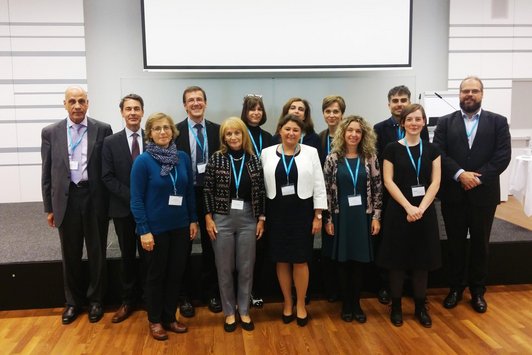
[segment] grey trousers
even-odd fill
[[[240,315],[248,315],[249,311],[249,301],[253,278],[253,273],[256,251],[256,227],[257,223],[256,219],[253,215],[251,204],[246,202],[243,210],[230,209],[230,215],[213,214],[213,218],[216,224],[218,232],[216,240],[212,241],[217,270],[218,280],[223,311],[226,316],[235,314],[236,305]],[[235,292],[234,273],[236,269],[238,279],[237,290],[237,295],[235,298]]]

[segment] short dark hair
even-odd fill
[[[261,97],[257,95],[245,95],[241,115],[241,119],[247,124],[248,122],[247,117],[249,110],[253,109],[254,108],[258,105],[260,106],[263,112],[262,118],[260,122],[259,121],[259,126],[263,125],[267,120],[266,110],[265,109],[263,101]]]
[[[277,125],[276,132],[278,135],[280,132],[281,128],[289,122],[294,122],[299,126],[303,133],[304,131],[305,133],[306,123],[303,121],[298,117],[292,114],[286,114],[286,115],[280,118]]]
[[[197,91],[201,91],[203,95],[205,103],[206,101],[207,103],[207,97],[205,92],[201,87],[197,86],[188,86],[184,91],[182,96],[183,104],[187,103],[186,102],[186,94]]]
[[[127,95],[122,98],[119,104],[119,107],[122,112],[124,105],[124,104],[126,100],[135,100],[139,102],[141,106],[141,109],[144,110],[144,102],[141,96],[140,96],[136,94],[132,93]]]
[[[388,91],[388,101],[390,101],[392,97],[392,96],[399,95],[407,95],[407,96],[410,101],[411,95],[411,93],[407,86],[402,85],[394,87]]]

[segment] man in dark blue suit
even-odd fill
[[[110,125],[86,116],[89,105],[87,93],[82,87],[72,86],[65,91],[64,106],[68,113],[68,117],[43,128],[41,136],[42,178],[42,191],[44,210],[47,214],[47,220],[49,227],[58,227],[61,246],[66,307],[62,315],[62,324],[69,324],[75,320],[85,303],[89,302],[89,322],[98,322],[104,314],[102,305],[106,275],[106,247],[108,228],[108,218],[107,214],[108,204],[107,192],[101,178],[101,152],[104,138],[112,134]],[[89,283],[88,288],[84,286],[82,271],[82,250],[85,242],[89,269]]]
[[[215,313],[222,312],[222,307],[220,301],[217,274],[214,255],[211,242],[206,231],[203,186],[203,181],[206,164],[210,156],[216,151],[220,149],[219,125],[205,119],[205,110],[207,106],[207,99],[205,91],[197,86],[186,87],[183,93],[183,104],[188,117],[176,125],[179,132],[176,142],[177,149],[185,152],[190,155],[194,174],[194,184],[196,196],[196,204],[199,221],[202,251],[201,284],[203,296],[208,302],[208,309]],[[192,286],[190,260],[190,252],[185,273],[184,290],[185,295],[180,307],[180,314],[186,317],[193,317],[195,312],[189,298]],[[190,251],[193,245],[190,241]]]
[[[439,194],[448,241],[450,280],[450,291],[443,303],[445,308],[454,308],[461,299],[464,288],[469,285],[471,296],[471,305],[476,312],[483,313],[487,310],[487,304],[484,298],[486,280],[488,272],[488,251],[490,234],[496,208],[500,201],[500,187],[499,176],[507,167],[511,158],[511,140],[507,119],[501,115],[481,109],[483,94],[483,84],[478,77],[467,77],[461,82],[459,96],[461,110],[440,118],[435,133],[434,142],[442,150],[442,179]],[[470,248],[468,256],[467,243],[468,231],[470,236]]]
[[[141,122],[144,112],[144,103],[142,98],[135,94],[130,94],[121,99],[119,106],[125,123],[125,128],[119,132],[105,138],[102,150],[102,179],[110,194],[109,215],[113,220],[118,239],[121,252],[121,262],[122,304],[112,319],[112,323],[118,323],[128,318],[137,302],[139,287],[136,257],[137,249],[142,256],[143,249],[140,245],[139,238],[135,232],[135,222],[130,210],[130,175],[133,162],[136,157],[143,152],[143,132],[141,128]]]

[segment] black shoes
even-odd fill
[[[292,322],[296,317],[294,313],[293,313],[289,315],[282,314],[282,320],[284,324],[288,324]]]
[[[194,317],[195,313],[195,309],[194,307],[188,298],[184,298],[180,306],[180,315],[181,315],[188,318]]]
[[[365,314],[361,308],[356,306],[353,312],[353,318],[359,323],[365,323],[367,320],[367,318]]]
[[[378,301],[382,304],[386,304],[384,305],[390,304],[391,300],[389,292],[387,289],[380,289],[378,292]]]
[[[224,322],[224,328],[225,332],[233,332],[235,331],[237,327],[237,323],[235,319],[235,322],[231,323],[228,323]]]
[[[432,321],[427,309],[425,301],[425,298],[421,299],[416,299],[415,302],[415,316],[419,321],[421,325],[429,329],[432,325]]]
[[[253,331],[255,329],[253,321],[249,320],[251,321],[247,322],[241,321],[240,326],[241,324],[242,329],[246,330],[247,331]]]
[[[79,313],[79,309],[75,306],[67,305],[62,314],[62,324],[66,325],[72,323],[77,317]]]
[[[482,294],[478,294],[476,295],[472,295],[471,301],[471,305],[474,310],[478,313],[485,313],[487,310],[487,304]]]
[[[208,305],[208,309],[213,313],[220,313],[222,310],[222,306],[220,300],[217,298],[211,298],[209,301]]]
[[[296,317],[296,321],[298,326],[303,327],[307,325],[308,324],[309,316],[307,312],[307,315],[303,318]]]
[[[447,309],[451,309],[457,306],[458,303],[462,298],[463,291],[462,291],[455,289],[451,289],[447,296],[445,298],[443,302],[443,306]]]
[[[390,319],[392,324],[397,327],[399,327],[403,325],[403,318],[402,311],[401,298],[392,298],[391,303],[392,301],[391,308]]]
[[[102,318],[104,313],[101,304],[97,303],[93,303],[89,306],[88,317],[90,322],[93,323],[97,322]]]

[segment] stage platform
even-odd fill
[[[60,248],[57,230],[48,227],[41,203],[0,204],[0,223],[2,234],[0,238],[0,284],[2,288],[0,295],[0,309],[20,309],[57,307],[63,305],[64,299]],[[490,270],[488,284],[509,284],[532,283],[532,231],[496,218],[492,230],[490,250]],[[119,262],[120,252],[115,232],[111,221],[107,246],[108,278],[106,305],[115,305],[119,303]],[[323,275],[320,266],[320,256],[321,236],[316,236],[314,246],[314,258],[310,266],[310,279],[309,292],[314,299],[322,297],[322,280],[329,275]],[[446,287],[446,251],[447,243],[442,221],[440,217],[440,231],[444,262],[443,268],[431,273],[429,280],[429,287]],[[280,299],[280,294],[273,264],[267,264],[264,268],[263,280],[268,286],[269,293],[262,296],[268,299]],[[365,274],[365,294],[370,295],[376,290],[378,277],[375,268],[369,265]],[[199,271],[201,247],[199,239],[194,243],[192,257],[193,269]],[[195,284],[193,292],[194,298],[198,299],[201,293],[200,284]],[[199,280],[198,275],[194,275],[192,280]]]

